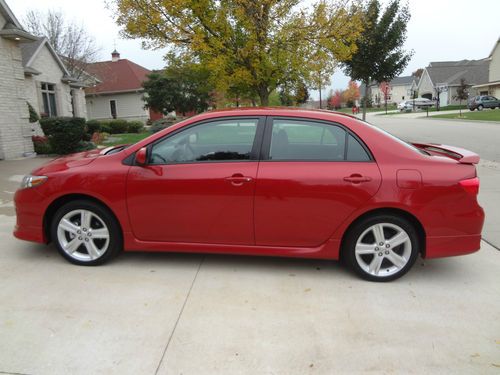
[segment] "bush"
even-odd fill
[[[128,130],[127,128],[128,133],[141,133],[144,128],[144,124],[140,121],[130,121],[128,124]]]
[[[39,120],[42,129],[46,137],[52,135],[54,126],[59,120],[61,118],[55,117],[44,117]]]
[[[51,154],[52,150],[48,139],[46,136],[32,136],[32,140],[34,145],[34,149],[37,154]]]
[[[103,121],[99,121],[101,126],[101,130],[99,131],[106,133],[111,134],[111,130],[110,121],[108,120],[101,120]]]
[[[150,128],[150,133],[155,133],[171,126],[177,122],[177,119],[173,117],[168,117],[161,119],[153,122],[153,123]]]
[[[40,121],[43,129],[49,140],[49,143],[54,153],[61,154],[66,154],[74,152],[78,149],[79,144],[85,133],[85,119],[81,118],[59,117],[50,117],[52,118],[41,119]]]
[[[128,124],[126,120],[124,120],[120,119],[110,120],[109,125],[110,129],[109,133],[112,134],[118,134],[125,133],[127,132]]]
[[[96,148],[96,146],[93,142],[81,141],[80,141],[77,146],[75,151],[78,152],[87,151],[92,150]]]
[[[29,121],[30,123],[34,123],[40,120],[40,118],[38,114],[31,104],[28,102],[27,102],[29,113]]]
[[[87,120],[86,126],[87,130],[86,130],[88,134],[92,135],[93,134],[96,132],[100,132],[102,127],[100,122],[97,120],[89,120],[88,122]]]

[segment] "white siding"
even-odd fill
[[[89,119],[111,119],[110,103],[111,99],[116,101],[117,118],[121,119],[147,121],[149,118],[149,111],[144,108],[144,101],[142,100],[143,92],[134,92],[132,93],[127,93],[108,95],[100,95],[96,96],[90,95],[86,96],[87,108],[87,115]]]
[[[433,84],[426,69],[424,69],[424,71],[420,80],[418,87],[418,96],[421,97],[426,94],[431,94],[433,98],[435,96]]]
[[[492,53],[489,69],[489,82],[491,82],[500,81],[500,41],[498,41]]]
[[[24,75],[22,64],[20,48],[16,42],[6,39],[0,37],[0,143],[0,159],[4,159],[22,157],[24,154],[33,152],[33,144],[31,140],[31,128],[28,121],[29,115],[25,94]],[[0,13],[0,30],[5,23],[5,20]]]

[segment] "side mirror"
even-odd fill
[[[136,152],[135,157],[135,163],[140,166],[142,166],[146,165],[147,161],[147,147],[143,147]]]

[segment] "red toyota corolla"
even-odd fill
[[[347,115],[323,111],[260,108],[209,112],[189,119],[153,135],[133,145],[115,147],[57,158],[27,175],[15,196],[17,223],[14,234],[17,238],[43,243],[53,241],[61,254],[70,262],[81,265],[96,265],[105,262],[122,251],[156,251],[222,253],[333,259],[343,258],[363,279],[385,281],[398,278],[408,271],[419,255],[430,258],[467,254],[479,250],[484,214],[477,201],[479,182],[474,165],[480,160],[477,154],[459,148],[433,144],[408,144],[366,123]]]

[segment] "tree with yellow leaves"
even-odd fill
[[[357,0],[319,0],[308,8],[298,0],[110,0],[116,14],[116,21],[122,28],[122,35],[128,38],[142,38],[144,48],[159,48],[170,47],[180,56],[185,55],[196,59],[210,70],[213,82],[221,92],[236,91],[241,87],[258,97],[261,105],[268,105],[270,93],[286,81],[302,79],[309,83],[313,80],[315,72],[320,71],[321,75],[332,74],[337,61],[346,61],[356,50],[356,42],[362,30],[360,5]]]

